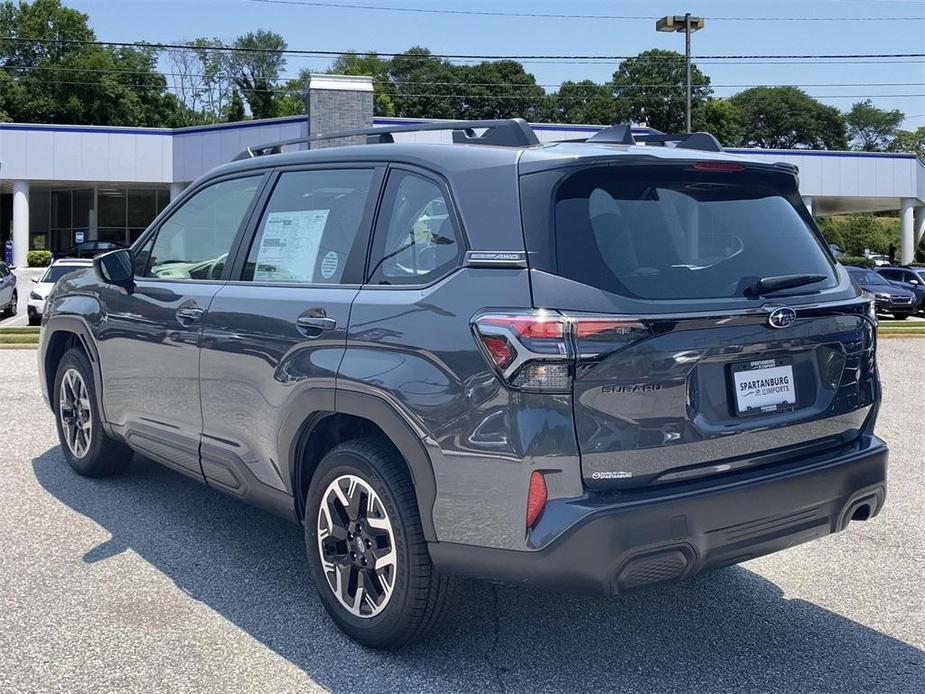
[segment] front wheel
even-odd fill
[[[896,320],[904,320],[908,319],[910,314],[904,313],[894,313],[892,317]]]
[[[70,349],[63,356],[57,369],[53,399],[59,438],[64,455],[70,465],[78,474],[89,477],[104,477],[121,472],[131,460],[132,452],[127,446],[109,437],[103,428],[96,401],[92,368],[84,352],[78,349]]]
[[[413,486],[404,462],[393,448],[376,440],[367,439],[347,442],[338,446],[325,456],[314,474],[306,499],[305,540],[312,576],[323,605],[340,629],[359,643],[374,648],[397,649],[421,637],[440,622],[450,604],[456,583],[454,579],[437,574],[432,565],[422,529]]]
[[[3,312],[3,317],[11,317],[16,315],[18,307],[18,293],[14,290],[9,304]]]

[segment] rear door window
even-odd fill
[[[368,231],[362,228],[375,172],[373,168],[294,171],[282,173],[264,212],[244,268],[243,280],[249,281],[279,283],[318,284],[360,283],[366,258]]]
[[[555,192],[554,251],[559,275],[617,294],[640,299],[700,299],[741,297],[758,279],[791,274],[821,274],[827,279],[791,292],[813,292],[836,284],[834,271],[813,231],[796,210],[792,196],[782,190],[781,175],[743,171],[701,171],[689,166],[627,166],[588,168],[567,178]]]
[[[390,173],[375,232],[371,256],[372,260],[368,281],[372,284],[426,284],[439,278],[459,265],[465,250],[442,186],[432,179],[407,171],[396,169]]]

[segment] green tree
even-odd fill
[[[278,91],[275,86],[286,63],[284,52],[288,45],[281,35],[269,31],[259,30],[239,37],[234,42],[232,55],[229,66],[235,84],[247,101],[254,119],[273,117],[277,115],[277,107]]]
[[[862,256],[866,250],[886,254],[891,244],[898,247],[900,242],[899,219],[895,218],[878,217],[871,214],[854,214],[850,215],[823,218],[818,221],[820,229],[827,242],[837,244],[850,256]]]
[[[359,54],[355,52],[348,52],[338,57],[326,72],[331,74],[372,76],[373,80],[374,92],[374,115],[387,117],[396,115],[395,101],[393,97],[394,88],[390,78],[391,60],[381,58],[375,53]]]
[[[239,91],[234,90],[230,100],[225,108],[223,115],[225,121],[230,122],[236,122],[245,120],[245,109],[243,100]]]
[[[889,151],[900,152],[909,152],[917,154],[920,158],[925,159],[925,125],[913,131],[900,130],[889,146]]]
[[[686,97],[686,66],[684,56],[674,51],[653,49],[623,61],[613,75],[613,93],[633,122],[647,125],[665,132],[682,132],[685,127]],[[709,77],[700,71],[696,65],[691,65],[692,110],[696,110],[712,93]]]
[[[885,110],[875,107],[870,99],[867,100],[855,103],[845,117],[849,139],[853,149],[865,151],[885,151],[895,138],[905,115],[899,110]]]
[[[104,47],[81,42],[96,40],[85,15],[62,5],[59,0],[37,0],[30,4],[23,2],[16,4],[8,0],[0,5],[0,23],[4,28],[4,35],[33,41],[12,41],[0,39],[0,57],[6,77],[0,80],[0,108],[9,119],[21,122],[36,122],[109,125],[170,126],[183,123],[184,108],[173,95],[168,93],[166,79],[157,69],[157,54],[152,48]]]
[[[625,108],[618,107],[618,101],[614,99],[612,86],[608,84],[602,85],[590,80],[583,80],[578,82],[566,81],[559,85],[558,91],[547,96],[542,118],[548,122],[583,124],[597,124],[608,125],[628,119]]]
[[[396,56],[390,61],[389,77],[394,89],[395,115],[402,117],[431,118],[452,118],[456,116],[458,107],[454,102],[459,86],[458,74],[449,62],[434,57],[428,49],[416,46],[403,53]]]
[[[545,91],[536,84],[535,76],[525,71],[521,63],[511,60],[485,61],[474,65],[453,67],[458,85],[457,97],[452,100],[455,108],[454,117],[469,119],[521,118],[534,119],[539,113],[545,97]]]
[[[824,105],[793,85],[778,87],[756,87],[744,90],[729,99],[742,113],[742,145],[769,148],[786,148],[845,149],[847,145],[846,128],[843,116],[835,107]]]
[[[709,99],[701,104],[693,114],[693,130],[712,133],[723,146],[734,147],[740,144],[743,128],[741,111],[737,105],[729,100]]]

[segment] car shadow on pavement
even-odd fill
[[[616,598],[567,596],[466,581],[460,600],[444,626],[423,642],[397,654],[373,652],[349,641],[330,622],[314,592],[307,569],[300,528],[196,483],[138,456],[123,476],[103,480],[83,479],[72,472],[56,446],[33,460],[34,473],[42,487],[70,508],[104,527],[113,537],[82,555],[85,563],[101,562],[130,548],[183,590],[301,669],[315,682],[332,691],[586,691],[919,691],[925,660],[923,651],[804,600],[786,599],[776,585],[741,566],[710,573],[687,583],[647,589]]]

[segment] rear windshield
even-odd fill
[[[758,279],[782,275],[822,274],[827,280],[780,293],[805,293],[836,285],[835,272],[815,235],[794,207],[795,188],[790,177],[775,173],[740,171],[698,171],[691,166],[677,167],[624,166],[591,168],[570,176],[558,188],[555,199],[555,253],[558,274],[610,292],[641,299],[696,299],[741,297]]]
[[[859,284],[874,285],[889,285],[889,282],[884,279],[881,275],[871,270],[861,270],[849,269],[849,273],[854,280]]]
[[[42,277],[40,281],[43,283],[52,283],[56,282],[65,275],[81,269],[86,266],[72,265],[56,265],[49,268]]]

